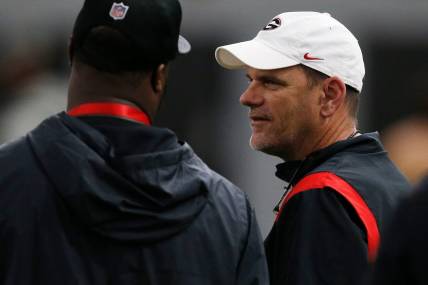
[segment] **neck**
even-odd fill
[[[324,133],[320,135],[318,142],[314,146],[314,151],[325,148],[326,147],[339,141],[345,140],[351,137],[355,134],[357,130],[355,124],[356,123],[346,122],[342,122],[338,124],[336,124],[336,125],[326,129]]]
[[[108,102],[119,103],[135,107],[143,111],[153,120],[154,113],[145,100],[146,94],[142,94],[141,90],[145,90],[145,88],[134,86],[122,78],[119,77],[112,74],[98,72],[93,68],[85,66],[79,66],[78,71],[74,68],[72,68],[69,85],[68,96],[67,110],[70,110],[76,107],[87,103],[100,102]]]
[[[347,116],[343,116],[340,120],[336,119],[332,119],[328,122],[325,125],[320,131],[320,132],[314,135],[314,139],[308,140],[309,144],[302,144],[301,153],[297,160],[302,160],[312,153],[327,147],[339,141],[345,140],[353,136],[357,132],[355,120],[352,119]]]

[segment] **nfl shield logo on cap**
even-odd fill
[[[122,2],[120,3],[113,3],[113,4],[110,11],[110,16],[115,20],[120,20],[124,19],[129,8],[129,6],[127,6]]]

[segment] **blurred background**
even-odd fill
[[[283,191],[284,183],[274,176],[275,166],[280,160],[251,150],[248,144],[250,132],[246,108],[239,106],[238,98],[248,83],[242,71],[225,71],[217,65],[214,58],[214,51],[217,46],[250,39],[276,15],[285,11],[313,11],[328,12],[348,27],[359,40],[366,62],[366,75],[362,94],[359,121],[361,131],[379,131],[391,157],[412,183],[417,183],[423,174],[428,174],[428,92],[426,88],[428,80],[428,0],[410,0],[406,2],[395,0],[301,0],[297,1],[271,0],[258,1],[254,0],[181,0],[184,15],[181,33],[192,43],[193,50],[190,54],[179,58],[172,63],[168,92],[156,124],[166,126],[176,131],[181,139],[190,143],[198,154],[215,170],[228,178],[247,192],[254,206],[264,236],[268,233],[274,218],[272,210]],[[5,142],[24,134],[50,115],[64,110],[66,103],[68,72],[67,46],[74,19],[84,0],[65,1],[51,0],[6,0],[0,15],[0,141]]]

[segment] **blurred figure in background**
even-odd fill
[[[373,285],[396,284],[428,284],[428,274],[426,270],[426,260],[428,253],[428,165],[428,101],[426,96],[420,96],[415,113],[397,121],[386,129],[383,138],[390,156],[404,172],[414,186],[413,191],[405,200],[401,202],[388,226],[387,232],[383,238],[375,270]]]
[[[401,202],[394,216],[382,241],[372,284],[375,285],[401,285],[405,284],[420,285],[428,284],[427,260],[428,252],[428,175],[424,180],[416,187],[410,197]]]
[[[248,107],[252,131],[250,142],[253,149],[282,158],[285,162],[277,166],[277,176],[288,183],[286,191],[279,204],[276,221],[265,243],[271,281],[273,285],[323,284],[336,285],[364,283],[370,268],[369,261],[374,261],[384,226],[399,198],[409,187],[407,181],[388,158],[376,133],[360,133],[357,129],[357,112],[365,69],[362,54],[357,40],[346,27],[326,13],[308,12],[291,12],[278,15],[252,40],[221,47],[216,50],[216,59],[223,67],[231,69],[245,68],[250,85],[240,98],[240,103]]]
[[[206,285],[230,284],[245,285],[268,284],[268,276],[262,240],[254,213],[245,194],[231,183],[207,167],[186,143],[180,142],[171,130],[150,126],[160,107],[167,83],[168,64],[179,53],[187,53],[191,46],[179,33],[181,21],[181,6],[177,0],[125,0],[119,3],[109,0],[86,0],[76,20],[70,45],[71,73],[69,86],[67,111],[48,118],[27,135],[0,148],[0,164],[2,171],[0,182],[0,284],[8,285],[53,284],[131,285],[140,284],[163,285],[167,284]]]

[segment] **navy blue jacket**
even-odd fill
[[[323,284],[335,285],[350,284],[361,284],[366,281],[370,268],[368,258],[373,258],[379,242],[379,236],[383,234],[385,221],[389,218],[399,198],[409,187],[407,181],[390,161],[379,140],[377,134],[371,133],[338,142],[309,156],[303,161],[289,161],[278,166],[277,175],[282,179],[291,183],[293,187],[282,203],[280,213],[265,243],[266,252],[272,285]]]
[[[152,284],[199,284],[268,284],[264,250],[254,213],[244,193],[228,181],[208,168],[194,153],[188,144],[180,143],[171,131],[116,118],[100,117],[74,118],[62,113],[48,119],[26,136],[0,148],[0,168],[2,172],[0,179],[0,285],[59,284],[63,285]]]

